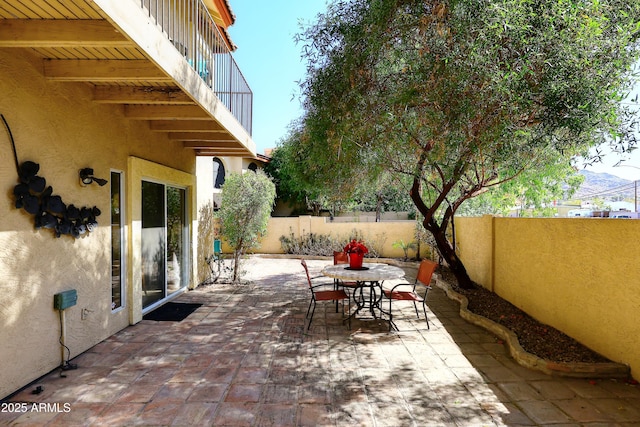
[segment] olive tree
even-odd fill
[[[261,171],[241,173],[232,173],[226,179],[222,187],[222,193],[221,206],[217,214],[221,221],[223,237],[233,249],[233,269],[232,282],[238,282],[240,277],[240,257],[249,250],[258,246],[260,237],[266,232],[269,218],[273,207],[275,196],[275,184]]]
[[[410,184],[406,190],[423,218],[422,226],[433,235],[439,252],[463,287],[473,286],[448,232],[462,203],[528,171],[555,164],[566,166],[574,155],[586,155],[589,148],[603,143],[633,149],[624,103],[619,103],[632,84],[632,67],[638,58],[640,2],[623,0],[342,0],[332,2],[323,14],[299,36],[308,65],[306,79],[302,85],[305,109],[303,134],[295,142],[295,152],[304,152],[308,160],[298,163],[298,172],[321,185],[340,186],[346,193],[356,180],[372,180],[383,170],[408,177]]]

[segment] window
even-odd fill
[[[219,189],[221,188],[225,181],[225,169],[223,164],[220,159],[216,157],[217,158],[213,158],[213,170],[214,188]]]
[[[124,216],[122,209],[123,205],[123,185],[121,172],[111,171],[111,227],[112,279],[111,292],[112,296],[111,309],[118,310],[124,306],[124,274],[125,270],[123,264],[124,256],[124,228],[123,224]]]

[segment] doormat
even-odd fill
[[[195,303],[181,303],[169,302],[143,316],[143,320],[166,321],[171,321],[178,322],[183,320],[203,304]]]

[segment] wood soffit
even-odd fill
[[[124,114],[128,119],[148,121],[151,131],[166,133],[171,140],[181,141],[184,148],[193,150],[198,154],[216,156],[232,155],[253,157],[253,154],[203,108],[134,43],[115,27],[92,0],[5,0],[0,3],[0,47],[5,53],[12,49],[27,49],[43,60],[42,68],[45,78],[55,81],[92,85],[93,89],[93,102],[112,105],[116,108],[124,108]],[[211,0],[206,2],[221,8],[218,12],[226,25],[231,25],[235,19],[227,0]]]

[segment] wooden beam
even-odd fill
[[[208,156],[212,157],[217,156],[240,157],[254,157],[254,154],[247,150],[240,150],[218,149],[211,148],[206,150],[196,150],[196,154],[199,156]]]
[[[151,131],[160,132],[227,132],[220,124],[215,121],[191,120],[155,120],[149,123]]]
[[[146,60],[108,60],[44,59],[44,73],[46,78],[59,81],[90,81],[94,82],[145,81],[172,82],[172,79],[151,62]]]
[[[93,47],[126,48],[135,47],[135,44],[118,31],[107,20],[71,20],[23,19],[5,19],[0,25],[0,47],[37,47],[44,48],[49,47],[84,48]]]
[[[224,133],[220,132],[172,132],[168,134],[169,139],[174,140],[188,141],[205,142],[232,142],[238,145],[237,139],[225,132]]]
[[[246,148],[236,141],[218,141],[220,142],[212,141],[186,141],[182,143],[184,148],[197,149],[207,150],[208,149],[230,149],[234,150],[238,149],[242,150],[246,150]]]
[[[176,87],[147,87],[125,86],[111,86],[99,85],[94,87],[94,102],[109,104],[152,104],[193,105],[195,102],[180,89]]]
[[[126,118],[137,120],[212,120],[210,116],[199,106],[178,105],[124,105],[124,112]]]

